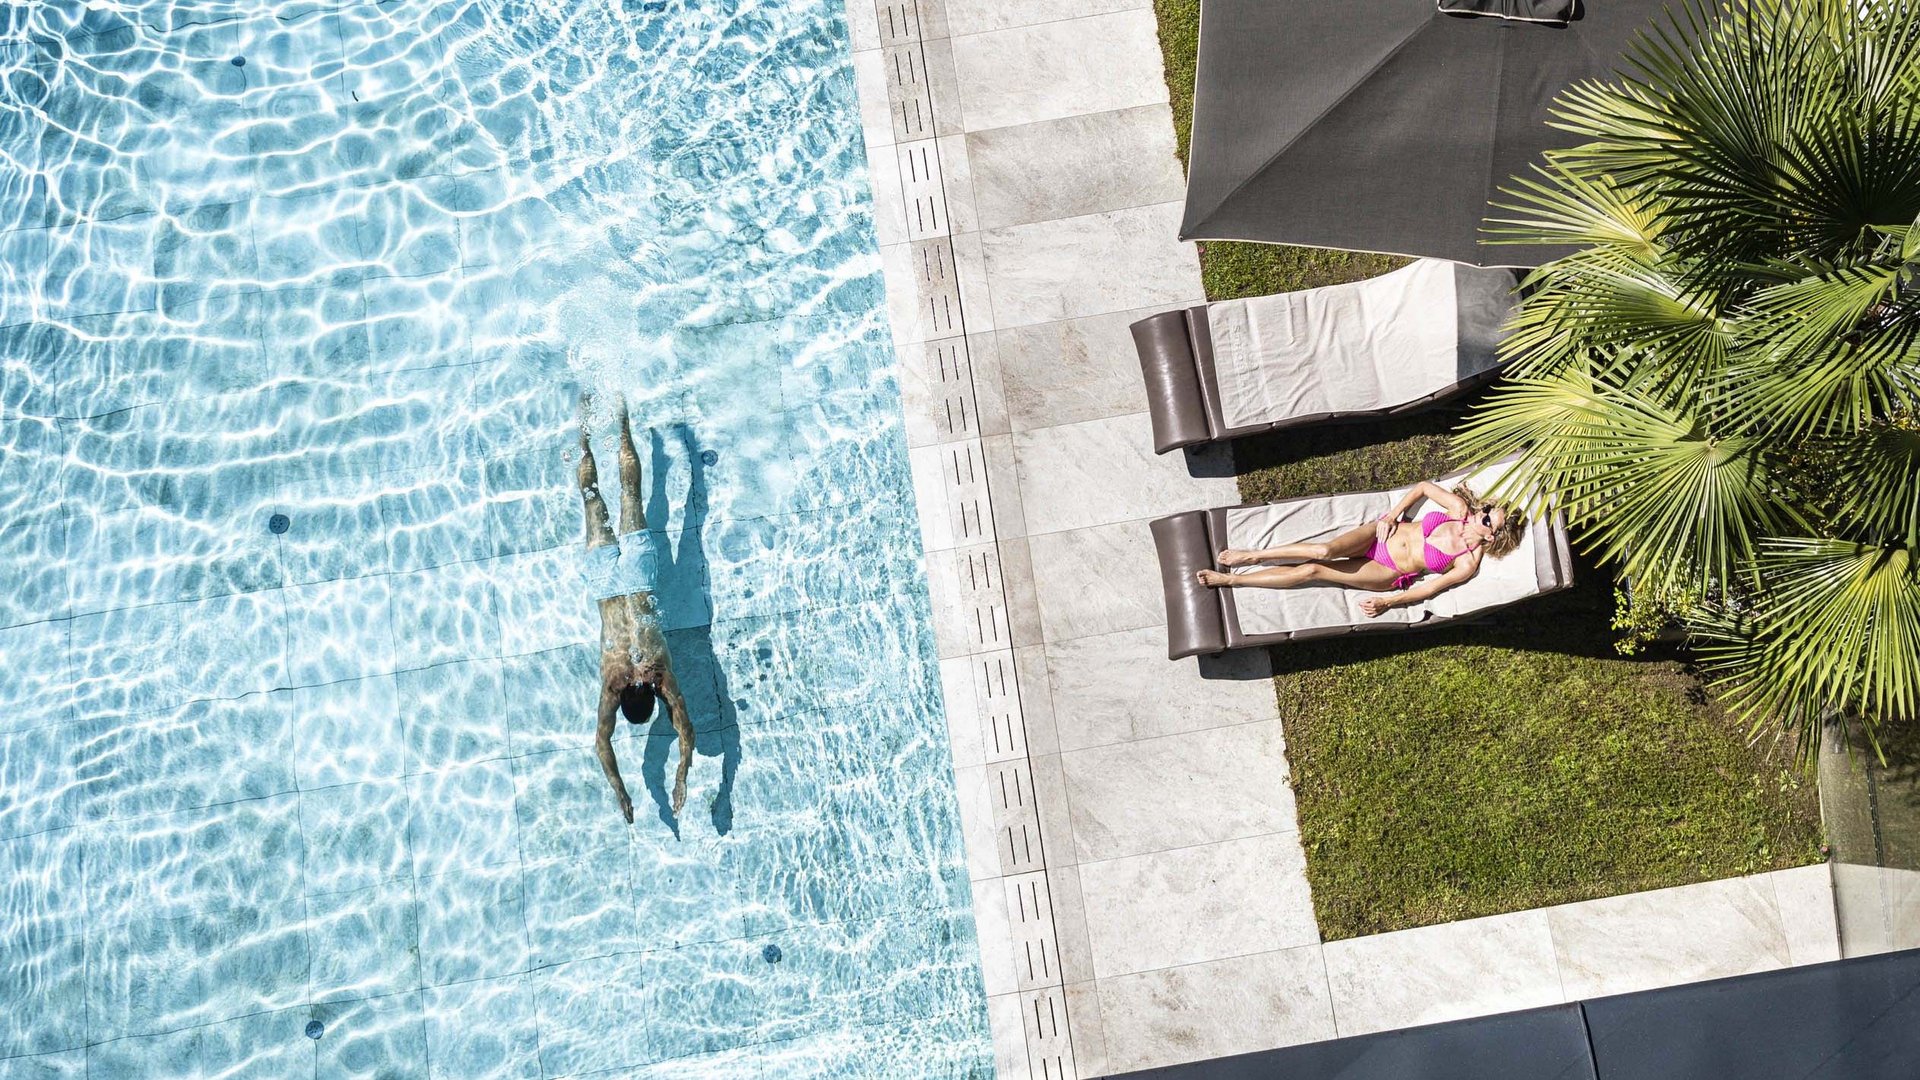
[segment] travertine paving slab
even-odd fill
[[[1080,114],[1047,121],[970,133],[966,138],[972,189],[980,228],[991,229],[1183,199],[1184,180],[1175,151],[1169,106],[1158,104],[1106,112]]]
[[[1144,414],[1147,406],[1142,374],[1130,331],[1131,323],[1164,309],[1142,308],[1087,317],[1011,328],[995,333],[1008,417],[1013,428],[1021,431],[1129,414]]]
[[[1001,1077],[1017,1077],[1026,1075],[1029,1056],[1024,1030],[1023,1006],[1018,994],[1009,993],[989,997],[988,1006],[994,1043],[996,1074]]]
[[[1190,475],[1185,454],[1158,456],[1152,452],[1150,421],[1142,412],[1014,433],[1014,445],[1027,529],[1032,535],[1131,521],[1237,501],[1237,485],[1231,475],[1201,478]]]
[[[1142,237],[1176,235],[1183,206],[1177,201],[982,231],[980,235],[988,279],[994,296],[996,325],[1005,328],[1151,306],[1178,306],[1200,302],[1203,295],[1195,258],[1189,245],[1142,244]]]
[[[1846,957],[1863,956],[1899,949],[1920,948],[1920,871],[1844,863],[1832,866],[1840,937]]]
[[[938,157],[942,191],[946,198],[947,206],[948,227],[955,234],[979,230],[979,216],[974,203],[971,161],[968,154],[966,135],[951,135],[938,138],[936,148]]]
[[[976,131],[1164,102],[1168,93],[1161,74],[1156,24],[1151,8],[1138,9],[953,38],[952,49],[964,111],[965,130]]]
[[[1091,981],[1095,975],[1086,915],[1084,893],[1078,866],[1061,863],[1049,868],[1048,875],[1054,905],[1061,975],[1068,985]]]
[[[1151,739],[1143,739],[1062,754],[1077,856],[1085,862],[1291,830],[1296,820],[1280,721],[1272,720]]]
[[[1098,986],[1106,1070],[1117,1073],[1329,1039],[1336,1036],[1332,1007],[1317,947],[1302,947],[1103,979]]]
[[[1150,6],[1142,0],[948,0],[945,4],[948,30],[954,37],[1039,23],[1077,19],[1087,16]]]
[[[1002,879],[990,878],[971,882],[977,934],[981,945],[982,962],[981,967],[986,994],[991,998],[1015,993],[1018,989],[1014,943],[1003,896]]]
[[[1068,1009],[1068,1020],[1077,1063],[1083,1076],[1102,1076],[1112,1071],[1107,1064],[1106,1044],[1098,984],[1091,980],[1069,983],[1065,986]]]
[[[1270,660],[1257,650],[1229,654],[1203,674],[1198,665],[1167,663],[1165,627],[1150,627],[1054,642],[1045,645],[1046,683],[1051,693],[1075,706],[1059,715],[1056,727],[1060,748],[1067,751],[1277,718],[1278,712],[1272,685]]]
[[[955,777],[969,878],[975,882],[999,877],[1001,871],[998,856],[998,840],[994,828],[992,799],[987,768],[983,765],[957,768]]]
[[[1773,887],[1782,928],[1787,941],[1789,955],[1793,964],[1817,963],[1841,959],[1838,921],[1831,868],[1824,863],[1777,872],[1769,875]]]
[[[887,92],[887,57],[881,50],[855,52],[851,61],[860,105],[863,138],[870,153],[881,147],[890,147],[896,141]]]
[[[1894,928],[1889,945],[1896,949],[1920,948],[1920,872],[1909,870],[1889,870],[1884,872],[1890,925]]]
[[[1553,1004],[1564,1000],[1551,934],[1544,912],[1530,911],[1332,942],[1325,945],[1326,968],[1341,1037]]]
[[[1566,998],[1575,1000],[1781,968],[1792,962],[1770,881],[1765,876],[1724,880],[1564,905],[1546,910]]]
[[[1160,576],[1152,540],[1143,523],[1124,523],[1031,536],[1028,541],[1043,634],[1049,643],[1146,627],[1164,626],[1166,618]]]
[[[1318,935],[1304,873],[1304,856],[1294,834],[1256,836],[1081,865],[1080,874],[1095,970],[1103,985],[1109,977],[1318,943]]]

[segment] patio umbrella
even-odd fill
[[[1668,7],[1668,0],[1249,0],[1202,0],[1197,79],[1183,239],[1234,239],[1437,257],[1489,266],[1533,266],[1559,253],[1553,248],[1483,244],[1478,230],[1498,189],[1548,149],[1573,145],[1578,137],[1547,127],[1549,107],[1557,93],[1580,79],[1612,77],[1632,39]]]

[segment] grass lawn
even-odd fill
[[[1276,684],[1318,920],[1329,940],[1804,864],[1822,857],[1814,786],[1793,766],[1789,747],[1749,745],[1744,730],[1714,705],[1693,673],[1672,654],[1622,659],[1613,650],[1611,579],[1605,572],[1583,563],[1574,589],[1510,609],[1488,623],[1413,634],[1337,639],[1274,648]],[[1437,411],[1391,421],[1270,435],[1234,444],[1241,496],[1248,501],[1396,486],[1449,472],[1448,434],[1460,414]],[[1391,257],[1236,243],[1202,244],[1203,279],[1210,299],[1264,294],[1368,277],[1402,264]],[[1186,154],[1198,17],[1198,0],[1155,0],[1180,152]]]

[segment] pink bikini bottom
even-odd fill
[[[1394,560],[1386,543],[1376,540],[1368,554],[1372,560],[1393,570],[1398,570],[1397,564]],[[1393,582],[1391,588],[1396,589],[1402,589],[1418,577],[1419,573],[1401,573]]]

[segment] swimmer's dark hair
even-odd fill
[[[647,723],[655,709],[656,693],[652,684],[644,682],[627,686],[620,691],[620,709],[630,723],[637,725]]]

